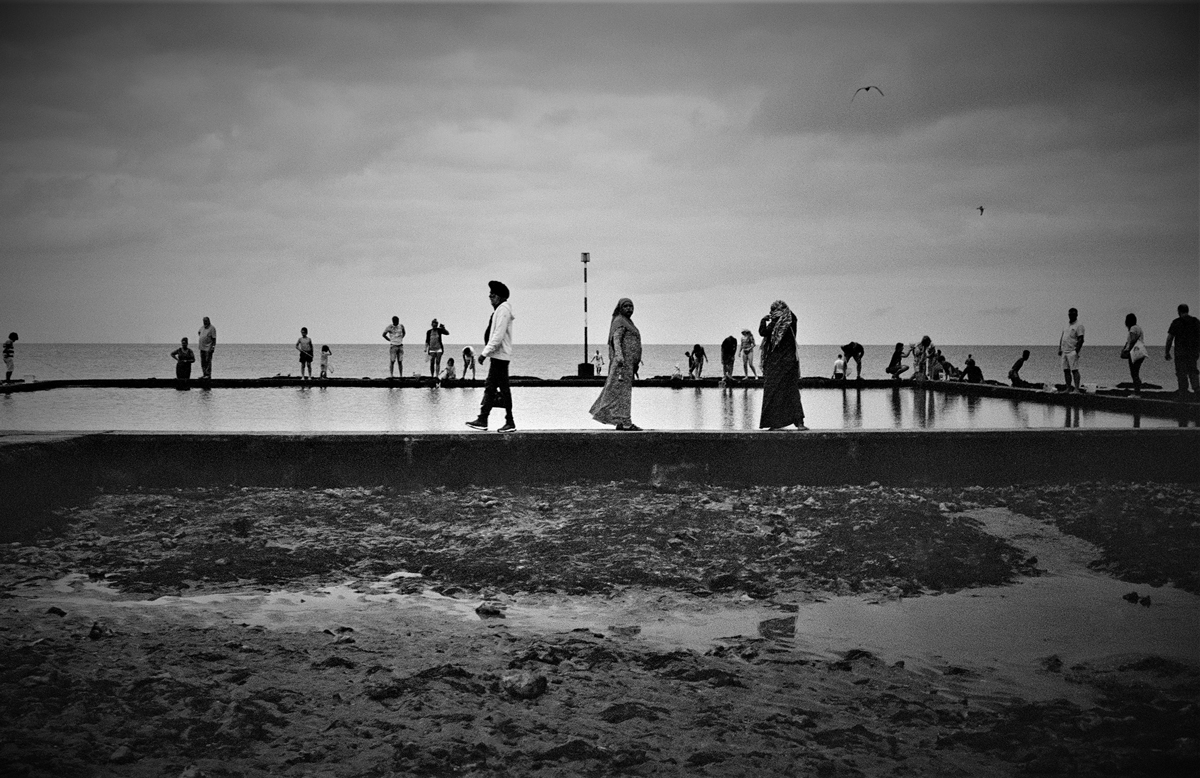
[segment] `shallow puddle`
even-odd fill
[[[612,598],[555,596],[494,600],[504,618],[479,616],[480,601],[445,597],[427,589],[419,594],[399,594],[397,587],[414,574],[399,572],[369,584],[361,581],[304,592],[274,591],[131,599],[78,575],[18,591],[41,602],[120,621],[120,612],[150,614],[197,626],[219,623],[249,624],[275,629],[325,629],[338,626],[389,632],[405,629],[414,618],[454,618],[464,624],[481,623],[521,633],[544,634],[584,629],[665,649],[707,650],[732,641],[761,638],[786,656],[834,658],[853,648],[869,651],[889,663],[903,660],[909,668],[933,675],[948,674],[973,678],[980,693],[1035,698],[1066,697],[1086,703],[1085,691],[1042,669],[1042,659],[1057,654],[1064,666],[1126,654],[1154,654],[1200,665],[1200,597],[1169,587],[1136,586],[1089,570],[1086,563],[1100,555],[1094,547],[1053,528],[1000,508],[959,514],[1036,556],[1045,574],[1006,586],[908,598],[873,599],[839,595],[785,607],[757,600],[707,600],[673,593],[628,591]],[[1149,607],[1122,598],[1132,590],[1150,598]]]

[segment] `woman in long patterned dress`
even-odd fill
[[[763,398],[759,428],[780,429],[794,424],[797,430],[806,430],[799,388],[799,367],[796,352],[796,338],[797,324],[794,316],[784,301],[778,300],[771,304],[770,313],[762,318],[758,332],[762,337],[762,367],[764,379]]]
[[[615,425],[617,430],[630,431],[641,431],[631,420],[631,395],[633,378],[642,356],[642,346],[639,329],[631,321],[635,304],[628,298],[622,298],[614,310],[608,339],[609,359],[609,373],[602,392],[589,411],[597,422]]]

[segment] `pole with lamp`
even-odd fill
[[[583,265],[583,274],[584,290],[583,303],[584,325],[583,360],[578,366],[578,377],[594,377],[595,366],[589,361],[588,354],[587,290],[587,266],[590,261],[590,252],[583,252],[581,255],[581,261]]]

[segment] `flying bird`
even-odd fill
[[[984,207],[983,206],[979,206],[978,209],[980,213],[981,217],[982,216],[984,211]]]
[[[857,94],[860,91],[869,91],[873,89],[879,92],[881,96],[885,96],[884,94],[878,86],[869,85],[857,89],[852,97],[852,103]]]

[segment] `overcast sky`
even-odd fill
[[[303,324],[319,342],[375,342],[394,313],[418,341],[434,316],[448,324],[452,342],[479,340],[489,312],[486,282],[495,277],[511,286],[517,342],[579,342],[582,337],[582,252],[589,252],[590,341],[602,341],[616,299],[630,296],[646,342],[712,344],[757,322],[776,298],[790,303],[806,343],[916,341],[923,333],[944,344],[1055,344],[1070,306],[1079,307],[1091,343],[1122,343],[1124,313],[1136,311],[1152,344],[1160,344],[1180,301],[1200,309],[1200,13],[1196,4],[839,3],[489,4],[340,3],[4,5],[0,11],[0,329],[34,342],[168,342],[195,332],[203,315],[211,316],[224,342],[291,342]]]

